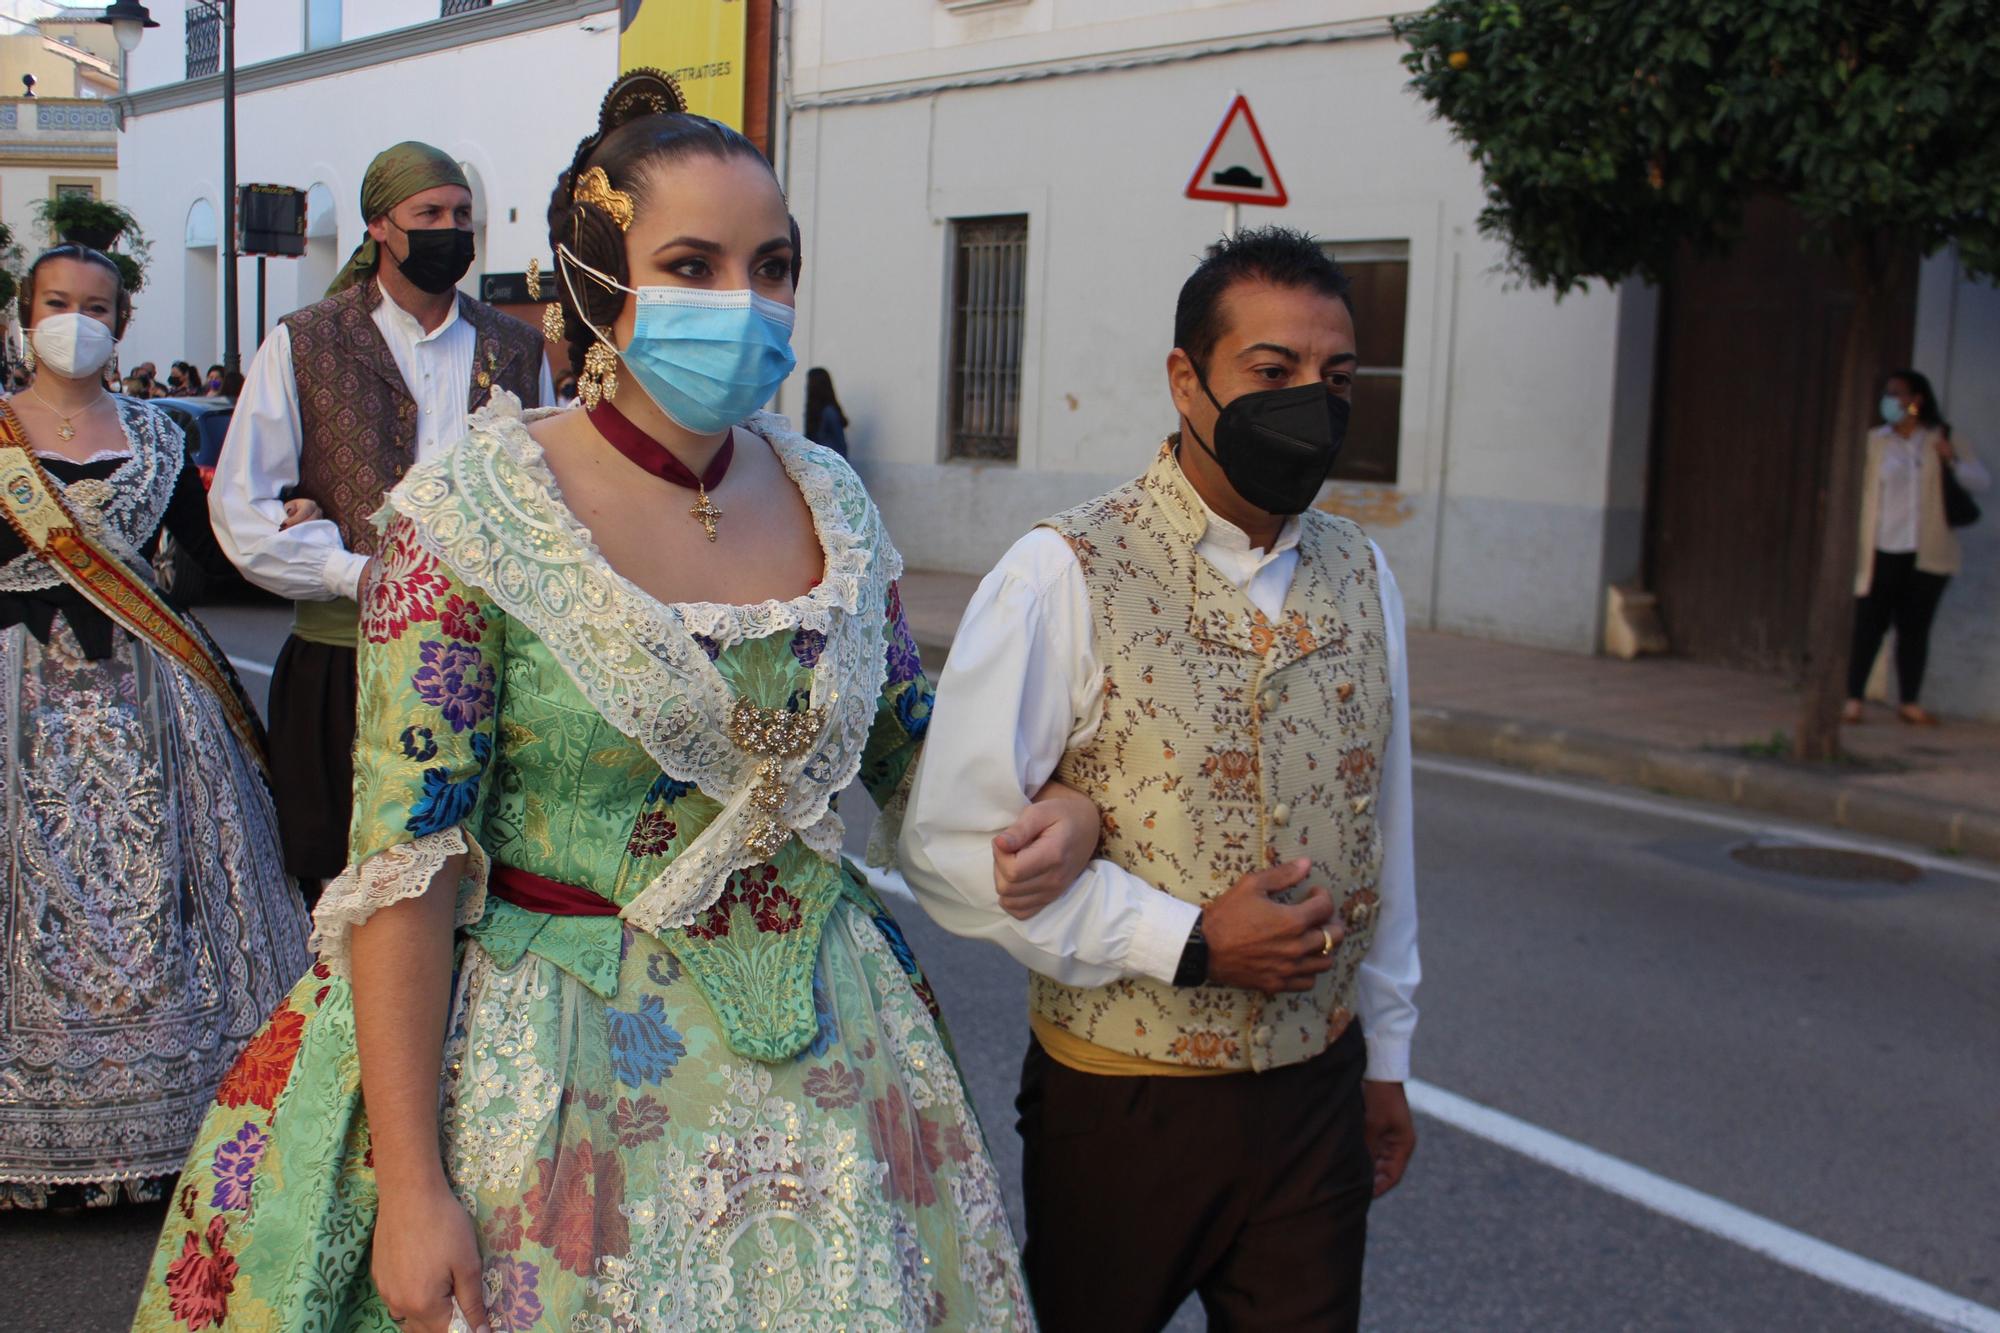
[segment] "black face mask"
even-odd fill
[[[1188,425],[1188,432],[1213,460],[1242,499],[1269,514],[1298,515],[1312,504],[1344,444],[1351,404],[1320,383],[1242,394],[1225,406],[1217,402],[1198,370],[1198,382],[1220,412],[1214,430],[1216,447],[1212,448]]]
[[[452,227],[429,229],[404,230],[408,248],[407,256],[396,263],[400,271],[418,289],[433,295],[443,294],[453,288],[469,270],[475,256],[474,237],[470,231]]]

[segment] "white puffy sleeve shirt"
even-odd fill
[[[1103,672],[1095,652],[1087,586],[1069,545],[1053,530],[1037,529],[1018,541],[984,580],[967,608],[941,678],[899,848],[903,872],[929,913],[949,931],[995,942],[1028,967],[1065,984],[1096,987],[1132,974],[1170,983],[1200,908],[1166,893],[1106,859],[1095,860],[1059,899],[1025,922],[1003,913],[994,887],[991,840],[1010,824],[1052,774],[1065,752],[1091,739],[1103,717]],[[1417,1012],[1413,996],[1420,978],[1411,807],[1411,753],[1404,615],[1400,591],[1380,551],[1370,543],[1380,579],[1393,712],[1377,809],[1384,841],[1377,933],[1359,973],[1357,1005],[1368,1050],[1368,1079],[1405,1081]],[[1269,617],[1278,617],[1297,566],[1297,524],[1290,521],[1270,550],[1251,547],[1244,532],[1212,514],[1197,551]]]
[[[212,525],[224,552],[250,581],[279,596],[300,602],[357,598],[368,557],[346,550],[336,523],[326,518],[285,529],[283,491],[299,484],[302,432],[289,328],[282,323],[268,335],[253,358],[234,411],[208,496]],[[478,334],[454,304],[442,324],[429,331],[385,293],[372,314],[418,410],[414,462],[425,462],[466,434]],[[540,375],[541,403],[555,402],[546,359]]]

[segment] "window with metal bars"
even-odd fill
[[[221,39],[220,16],[218,12],[197,6],[190,6],[185,13],[185,78],[192,79],[216,74],[220,71]]]
[[[493,0],[441,0],[441,16],[447,17],[471,12],[491,6]]]
[[[957,219],[953,221],[952,271],[953,311],[950,354],[948,458],[1011,462],[1018,458],[1022,348],[1024,339],[1028,219],[1024,214]]]
[[[1400,414],[1404,381],[1404,348],[1409,282],[1409,249],[1407,240],[1327,243],[1324,247],[1349,277],[1359,363],[1353,384],[1351,417],[1346,441],[1332,473],[1335,480],[1395,484],[1399,470]]]

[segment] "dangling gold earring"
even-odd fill
[[[616,372],[618,363],[616,355],[603,342],[593,343],[586,354],[583,370],[577,382],[578,397],[587,411],[592,410],[602,401],[615,398],[618,386]]]
[[[565,341],[566,327],[562,308],[559,302],[551,302],[544,306],[542,325],[545,338],[548,342],[559,343]]]
[[[540,266],[538,257],[531,257],[528,263],[525,274],[525,284],[530,300],[539,300],[541,296]]]

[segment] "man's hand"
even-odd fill
[[[1335,906],[1326,890],[1316,887],[1302,902],[1290,906],[1271,899],[1305,880],[1311,861],[1301,859],[1246,875],[1203,909],[1203,926],[1209,952],[1208,983],[1273,993],[1310,990],[1319,975],[1333,967],[1332,951],[1344,936],[1344,928],[1333,921]]]
[[[1400,1182],[1416,1146],[1416,1131],[1402,1083],[1364,1080],[1364,1138],[1374,1165],[1374,1197],[1380,1198]]]
[[[992,840],[995,886],[1000,906],[1009,915],[1022,921],[1030,918],[1066,891],[1089,863],[1098,846],[1101,824],[1098,808],[1084,795],[1053,781],[1043,787],[1035,799],[1008,828]]]
[[[356,602],[365,607],[369,599],[373,584],[380,575],[381,563],[378,557],[370,556],[367,560],[357,587]]]
[[[285,517],[280,526],[280,530],[286,530],[304,523],[318,520],[324,517],[323,512],[317,502],[304,498],[294,498],[284,502]]]

